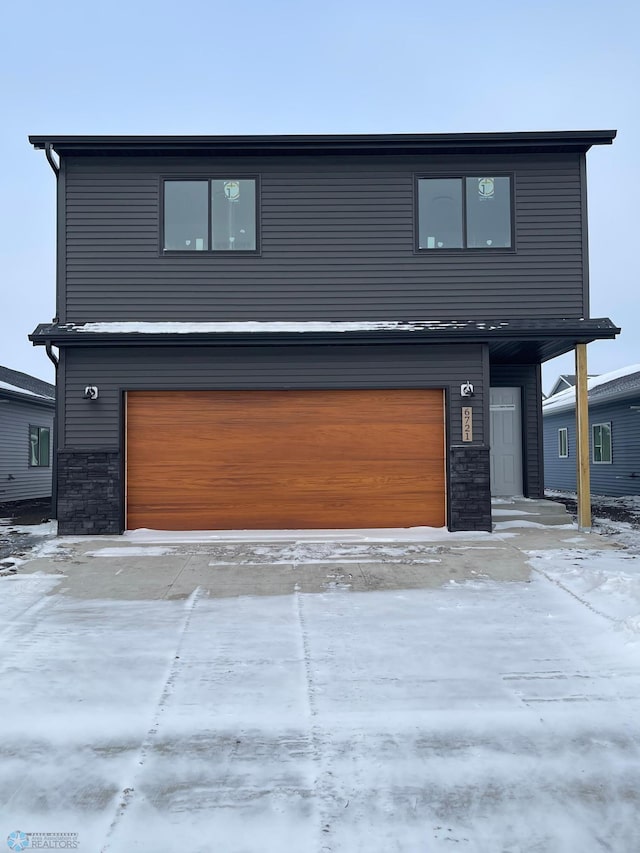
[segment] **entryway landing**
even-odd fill
[[[492,520],[494,524],[511,521],[528,522],[545,525],[567,525],[573,522],[572,516],[568,513],[564,504],[549,500],[541,499],[532,499],[521,497],[509,497],[499,498],[492,498]]]

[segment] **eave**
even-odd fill
[[[311,330],[307,331],[303,320],[297,330],[274,330],[269,324],[247,323],[252,331],[242,331],[242,323],[200,323],[184,324],[188,331],[178,332],[169,328],[180,324],[166,323],[167,331],[160,331],[161,323],[130,323],[136,330],[127,331],[127,322],[113,324],[119,331],[109,331],[109,323],[95,324],[40,324],[29,337],[34,345],[52,344],[58,347],[137,346],[274,346],[324,345],[487,344],[493,363],[540,363],[572,350],[576,344],[614,338],[621,331],[607,318],[593,319],[553,319],[533,321],[510,320],[490,321],[392,321],[379,323],[379,328],[339,330],[341,323],[327,323],[327,330],[317,331],[317,324],[308,324]],[[371,321],[364,326],[376,325]],[[101,331],[92,331],[97,326]]]
[[[526,151],[531,153],[552,152],[585,152],[593,145],[611,144],[616,135],[616,130],[414,134],[346,134],[296,135],[208,135],[204,136],[162,135],[131,136],[127,135],[30,135],[29,140],[36,149],[46,149],[48,145],[61,156],[71,154],[100,155],[118,154],[137,155],[208,153],[240,155],[368,154],[391,153],[410,155],[422,154],[511,153]]]
[[[55,400],[37,396],[27,393],[23,394],[17,391],[16,392],[5,389],[0,389],[0,404],[4,402],[18,402],[22,404],[32,405],[51,409],[55,409]]]

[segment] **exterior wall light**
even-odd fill
[[[461,396],[466,398],[474,396],[474,387],[468,380],[466,383],[462,384],[460,388],[460,392]]]
[[[94,385],[90,385],[85,387],[83,395],[84,399],[90,400],[94,401],[98,399],[99,395],[98,387]]]

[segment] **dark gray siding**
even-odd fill
[[[592,424],[610,423],[612,432],[612,464],[590,462],[592,494],[616,496],[629,495],[640,495],[640,411],[631,410],[631,405],[640,406],[640,397],[589,407],[589,456],[592,461]],[[576,491],[576,440],[575,411],[567,412],[546,415],[544,421],[545,486],[550,489]],[[558,429],[567,427],[569,458],[561,459],[558,455]]]
[[[581,175],[579,154],[541,154],[480,157],[290,157],[224,159],[212,157],[70,157],[65,160],[66,242],[65,264],[66,292],[60,319],[78,322],[96,320],[338,319],[475,318],[584,317]],[[515,180],[516,252],[414,253],[414,175],[490,174],[512,172]],[[160,193],[162,176],[260,176],[261,256],[204,253],[163,258],[160,248]]]
[[[540,366],[531,364],[492,365],[490,385],[494,387],[520,387],[522,391],[523,457],[524,495],[531,498],[542,498],[544,489],[543,468],[542,428],[541,404],[542,396]]]
[[[0,503],[51,496],[52,470],[51,466],[53,438],[53,409],[10,400],[3,400],[0,406]],[[29,467],[29,429],[30,425],[50,428],[50,467]]]
[[[417,388],[446,388],[449,408],[449,441],[454,444],[461,442],[461,408],[460,385],[468,380],[475,385],[476,394],[472,401],[476,415],[474,419],[474,444],[483,445],[484,438],[483,350],[481,346],[340,346],[245,347],[156,347],[68,348],[65,353],[66,384],[64,410],[64,445],[60,449],[118,448],[121,437],[121,392],[128,389],[210,389]],[[99,400],[94,402],[83,399],[83,389],[88,384],[99,385]]]

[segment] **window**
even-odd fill
[[[611,423],[592,425],[593,447],[593,463],[612,463]]]
[[[257,247],[256,206],[256,179],[225,178],[201,180],[164,180],[164,251],[196,252],[217,251],[255,251]]]
[[[560,428],[558,431],[558,454],[560,458],[568,458],[568,428]]]
[[[30,467],[49,467],[50,463],[50,429],[46,427],[29,426],[29,463]]]
[[[422,250],[453,249],[495,249],[512,248],[511,191],[511,178],[507,176],[480,177],[470,176],[453,178],[418,178],[418,248]]]

